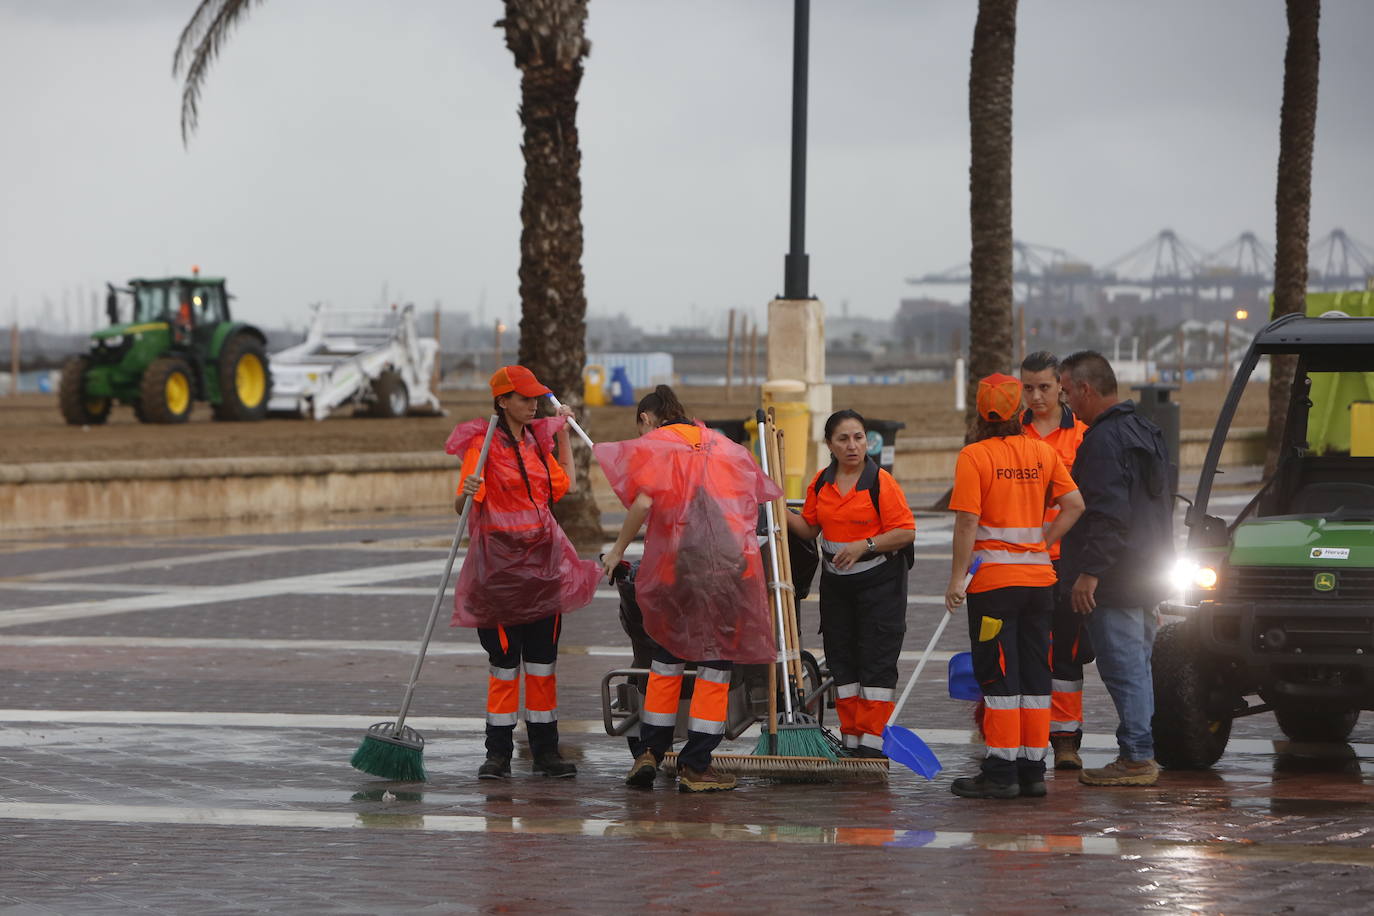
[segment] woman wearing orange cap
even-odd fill
[[[788,514],[789,531],[802,539],[818,538],[822,563],[820,586],[820,617],[826,660],[835,680],[836,706],[843,743],[853,756],[884,757],[882,733],[893,707],[898,661],[906,628],[908,565],[904,555],[915,538],[915,519],[902,490],[893,477],[869,458],[865,421],[858,412],[846,409],[834,413],[825,421],[825,441],[832,455],[831,463],[812,479],[801,515]]]
[[[562,615],[590,603],[600,571],[596,562],[581,560],[552,514],[552,504],[576,487],[566,421],[572,410],[560,407],[559,416],[535,419],[539,401],[551,392],[521,365],[498,368],[489,381],[499,424],[481,477],[474,474],[488,421],[474,420],[456,427],[445,448],[451,454],[463,454],[463,467],[454,509],[460,513],[467,498],[477,501],[471,514],[469,551],[456,585],[453,625],[475,627],[490,664],[487,699],[486,759],[477,772],[480,779],[508,779],[519,703],[519,673],[523,666],[525,677],[525,716],[534,772],[559,779],[576,775],[576,767],[562,758],[559,748],[555,667]]]
[[[1044,796],[1045,757],[1049,742],[1051,675],[1048,657],[1055,574],[1048,550],[1080,517],[1085,505],[1060,456],[1049,443],[1023,435],[1021,416],[1022,382],[1000,372],[980,380],[977,395],[978,420],[973,442],[960,450],[949,508],[956,512],[951,575],[944,600],[950,614],[966,602],[974,672],[981,686],[986,706],[981,724],[988,748],[979,776],[955,778],[951,790],[962,797],[1001,799]],[[976,553],[982,562],[965,595],[963,581]],[[1044,523],[1046,506],[1057,503],[1061,511],[1047,527]]]

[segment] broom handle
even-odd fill
[[[929,659],[949,620],[953,615],[947,612],[941,615],[941,620],[904,689],[886,725],[891,726],[895,723],[916,682],[924,667]],[[963,589],[966,591],[981,563],[981,557],[975,559],[963,581]]]
[[[800,700],[802,694],[803,673],[800,656],[801,650],[795,591],[784,589],[783,596],[787,622],[792,643],[791,647],[795,656],[792,660],[794,682]],[[780,562],[784,581],[790,585],[793,581],[790,557],[787,523],[786,492],[782,499],[772,504],[777,518]],[[770,416],[770,424],[774,429],[773,439],[775,448],[773,466],[781,480],[780,484],[785,484],[784,442],[782,433]]]
[[[775,514],[770,502],[767,517],[766,531],[770,560],[770,570],[772,582],[772,595],[776,616],[778,643],[782,664],[787,665],[786,652],[787,634],[785,620],[775,528]],[[766,424],[768,419],[762,409],[756,411],[760,447],[759,454],[762,472],[771,480],[770,465],[768,453]],[[790,690],[783,690],[784,702],[784,713],[790,723],[793,715]]]
[[[777,739],[777,662],[768,665],[768,718],[767,733],[769,737],[769,753],[776,756],[778,750]]]
[[[573,417],[568,417],[568,422],[571,427],[585,443],[589,449],[595,445],[588,435]],[[563,405],[551,391],[547,396],[556,409],[561,409]]]
[[[418,652],[396,721],[392,736],[399,736],[402,730],[437,619],[459,548],[464,535],[470,510],[475,498],[468,496],[460,514],[444,573],[438,587],[430,615],[421,639]],[[482,447],[473,475],[480,477],[488,455],[498,417],[491,415]]]

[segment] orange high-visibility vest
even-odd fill
[[[1076,453],[1089,426],[1080,420],[1065,406],[1061,405],[1061,420],[1059,425],[1043,438],[1033,426],[1033,413],[1028,409],[1023,416],[1023,434],[1033,440],[1042,440],[1055,449],[1071,476]],[[1045,525],[1049,525],[1058,515],[1060,510],[1056,504],[1047,508],[1044,520]],[[1060,556],[1060,544],[1056,543],[1050,547],[1051,560],[1057,560]]]

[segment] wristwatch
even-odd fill
[[[872,553],[876,553],[876,546],[873,538],[869,536],[866,540],[866,547],[868,552]]]

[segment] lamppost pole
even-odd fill
[[[790,245],[785,259],[784,300],[802,300],[811,298],[809,287],[809,260],[805,249],[806,158],[807,134],[807,87],[809,32],[809,0],[794,0],[794,29],[791,168]]]

